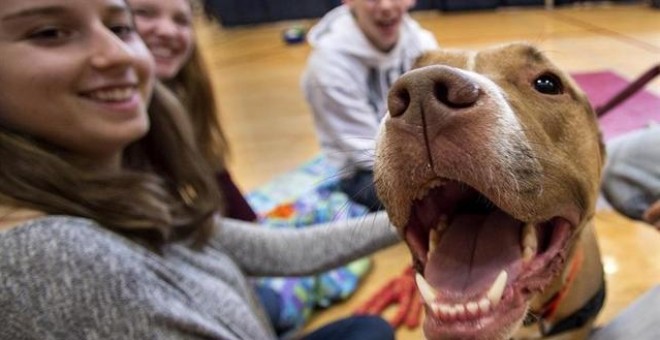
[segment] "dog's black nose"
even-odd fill
[[[478,101],[481,91],[479,86],[460,70],[451,67],[439,65],[432,65],[407,72],[394,83],[388,95],[389,112],[392,117],[398,117],[410,110],[420,109],[426,111],[432,110],[440,104],[439,112],[445,112],[449,110],[457,110],[471,107]]]

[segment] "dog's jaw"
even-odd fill
[[[561,269],[571,245],[570,238],[576,230],[576,226],[566,218],[557,216],[538,223],[527,223],[516,219],[500,209],[465,184],[446,180],[436,180],[433,188],[422,199],[413,201],[407,224],[400,229],[413,254],[413,261],[418,272],[417,283],[426,304],[427,316],[424,330],[430,339],[461,338],[476,338],[493,339],[515,327],[525,315],[529,300],[552,280]]]
[[[544,131],[544,117],[530,117],[523,103],[509,92],[520,90],[500,79],[498,83],[475,72],[443,66],[412,71],[395,84],[390,94],[390,116],[383,122],[377,148],[376,187],[393,223],[409,245],[418,274],[418,286],[426,302],[425,335],[430,339],[506,339],[519,326],[527,311],[531,299],[557,277],[586,219],[592,214],[597,183],[584,183],[580,175],[570,176],[584,170],[598,174],[598,165],[576,161],[575,169],[568,169],[569,176],[560,183],[556,175],[566,156],[554,132],[530,134],[529,130]],[[552,102],[569,107],[581,114],[590,108],[571,92]],[[475,57],[461,64],[455,54],[445,60],[459,67],[476,67]],[[595,123],[586,112],[580,119],[597,140]],[[529,45],[510,47],[511,53],[529,53]],[[597,143],[585,147],[598,151]],[[562,107],[548,109],[550,114]],[[546,60],[538,60],[542,68]]]

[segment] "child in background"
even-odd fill
[[[342,178],[339,186],[350,198],[373,211],[383,209],[373,186],[373,170],[375,139],[381,120],[386,113],[387,94],[392,83],[402,74],[411,68],[414,61],[425,51],[439,47],[431,32],[424,30],[406,13],[415,4],[415,0],[344,0],[344,4],[327,13],[309,32],[308,39],[312,49],[302,81],[302,88],[313,113],[317,134],[322,151],[332,165],[340,169]]]
[[[195,138],[202,151],[205,158],[216,172],[216,177],[226,204],[225,216],[247,221],[254,221],[257,217],[240,190],[235,184],[226,166],[229,147],[218,117],[218,110],[212,85],[205,65],[195,39],[192,5],[189,0],[130,0],[129,4],[134,12],[138,32],[153,55],[156,63],[156,76],[173,91],[184,105],[192,126]]]

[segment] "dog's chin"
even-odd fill
[[[462,339],[482,340],[505,339],[511,339],[512,336],[522,323],[526,314],[527,306],[523,306],[507,311],[505,315],[501,314],[476,320],[456,321],[450,324],[447,323],[434,316],[433,311],[426,305],[426,316],[423,328],[425,338],[429,340],[446,339]]]
[[[506,339],[525,316],[530,301],[536,293],[543,290],[561,270],[564,261],[567,257],[578,222],[573,218],[559,214],[539,221],[522,221],[509,214],[478,191],[464,183],[447,180],[438,180],[429,187],[424,195],[411,203],[407,225],[400,228],[413,256],[413,263],[417,273],[417,284],[426,304],[425,336],[430,339]]]

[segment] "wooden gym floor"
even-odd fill
[[[231,170],[240,187],[248,191],[287,171],[291,170],[318,154],[319,150],[309,112],[300,90],[299,81],[310,48],[305,44],[287,46],[282,42],[281,33],[286,28],[297,25],[309,28],[315,20],[305,20],[226,29],[215,23],[199,22],[198,35],[210,68],[221,107],[221,118],[232,149]],[[475,49],[504,42],[524,40],[536,43],[557,63],[569,72],[611,70],[631,80],[660,61],[660,10],[644,5],[593,5],[553,9],[533,8],[450,14],[433,11],[412,13],[423,26],[433,32],[442,47]],[[605,307],[598,319],[599,324],[607,322],[632,301],[650,288],[660,283],[660,233],[641,223],[631,221],[607,209],[598,212],[596,221],[607,274],[608,294]],[[409,263],[409,256],[403,244],[375,253],[373,269],[351,299],[316,315],[308,327],[314,328],[342,316],[347,316],[391,278],[400,274]],[[403,329],[397,333],[399,339],[421,339],[420,328],[412,331]],[[656,79],[647,88],[660,96],[660,79]]]

